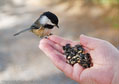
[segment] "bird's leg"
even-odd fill
[[[48,39],[48,36],[44,36],[45,39]]]
[[[45,37],[40,37],[40,40],[44,38]]]
[[[54,35],[51,33],[46,36],[49,36]]]
[[[47,39],[49,36],[53,35],[54,34],[51,33],[46,36],[43,37]]]
[[[54,35],[51,33],[46,36],[39,37],[41,38],[39,39],[44,39],[42,38],[48,39],[49,36]]]

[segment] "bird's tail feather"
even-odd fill
[[[30,28],[26,28],[28,29],[25,29],[21,31],[14,34],[13,36],[19,35],[21,33],[25,32],[32,29]]]

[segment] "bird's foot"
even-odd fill
[[[51,33],[46,36],[40,37],[40,39],[44,39],[42,38],[48,39],[49,36],[54,35]]]
[[[48,39],[48,36],[44,36],[45,39]]]
[[[49,34],[47,35],[49,36],[54,35],[51,33]]]

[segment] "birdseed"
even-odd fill
[[[67,45],[63,46],[64,54],[66,57],[66,63],[67,63],[73,66],[74,64],[78,63],[79,64],[84,68],[90,68],[92,66],[91,57],[89,53],[85,53],[85,51],[83,47],[81,46],[83,45],[79,45],[79,44],[74,46],[73,48],[70,44],[65,44]]]

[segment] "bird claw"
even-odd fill
[[[48,39],[48,36],[43,37],[46,39]]]
[[[54,34],[51,33],[47,36],[50,36]]]
[[[48,39],[49,36],[54,35],[51,33],[46,36],[42,37],[39,38],[44,39],[42,38]]]

